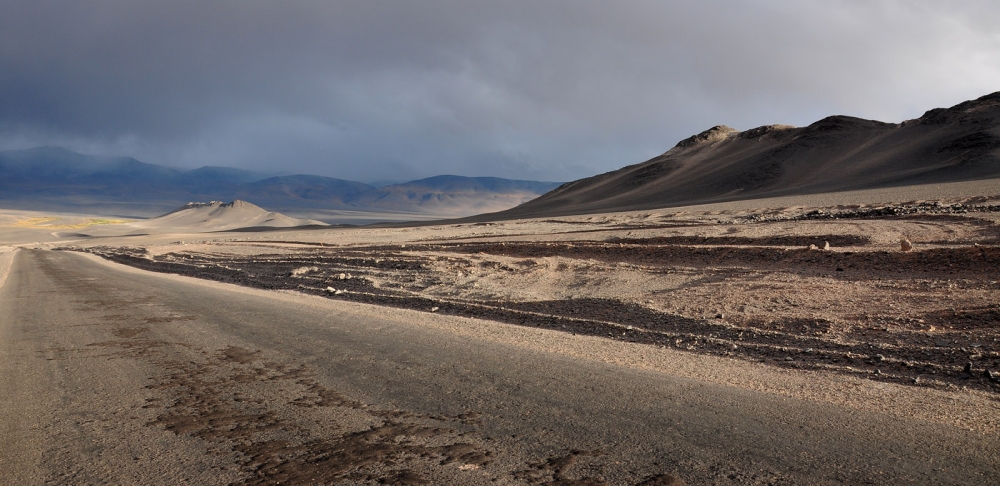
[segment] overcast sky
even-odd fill
[[[254,1],[0,1],[0,150],[58,144],[84,153],[133,156],[147,162],[183,167],[217,165],[290,173],[309,173],[362,181],[405,180],[441,174],[566,181],[637,163],[667,150],[679,140],[720,123],[742,130],[776,122],[803,126],[827,115],[843,114],[896,122],[1000,90],[1000,2],[920,0],[654,1]]]

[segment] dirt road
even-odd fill
[[[280,483],[407,484],[892,484],[988,484],[1000,482],[1000,439],[945,425],[723,386],[582,358],[546,353],[535,348],[457,335],[420,323],[428,314],[379,308],[286,293],[269,292],[129,269],[70,252],[23,250],[16,253],[6,284],[0,290],[0,466],[3,484],[175,484]]]

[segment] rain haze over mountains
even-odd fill
[[[84,154],[127,157],[184,171],[201,167],[229,167],[275,175],[310,174],[352,181],[410,181],[444,174],[569,182],[655,157],[686,137],[722,123],[740,130],[777,123],[805,126],[828,115],[841,114],[896,123],[918,117],[930,107],[946,107],[996,91],[1000,84],[1000,5],[990,1],[790,2],[496,2],[492,4],[440,2],[170,2],[157,4],[114,1],[53,5],[13,0],[0,8],[0,150],[56,146]]]
[[[312,175],[271,176],[267,174],[226,167],[205,167],[184,171],[164,166],[144,163],[129,157],[108,157],[85,155],[55,147],[0,152],[0,206],[12,209],[67,210],[131,216],[155,216],[174,209],[184,202],[245,199],[276,209],[335,222],[371,222],[388,219],[407,219],[431,216],[451,217],[503,210],[530,200],[556,187],[558,183],[514,180],[485,177],[437,176],[420,180],[377,187],[359,182]],[[345,217],[345,211],[349,213],[360,211],[399,214],[397,218],[374,216],[365,218]]]

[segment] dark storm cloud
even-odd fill
[[[1000,89],[1000,9],[991,2],[852,1],[744,2],[408,2],[111,1],[95,2],[9,2],[0,3],[0,149],[54,143],[93,153],[129,154],[146,161],[184,166],[227,165],[366,180],[411,178],[442,173],[569,180],[637,162],[669,148],[678,140],[717,123],[744,129],[767,123],[804,124],[834,113],[897,121]]]

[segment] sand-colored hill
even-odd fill
[[[235,200],[227,204],[219,201],[203,202],[190,202],[175,210],[158,217],[120,224],[96,226],[78,230],[53,233],[57,237],[63,238],[182,234],[201,234],[243,229],[276,228],[289,228],[309,226],[327,226],[327,224],[317,220],[293,218],[277,212],[269,211],[246,201]]]
[[[567,183],[535,200],[497,215],[503,218],[579,214],[672,207],[695,204],[921,184],[1000,178],[1000,91],[950,108],[932,109],[917,119],[896,124],[844,116],[830,116],[801,129],[785,125],[768,125],[741,132],[725,126],[717,126],[682,141],[669,151],[645,162],[600,175]]]
[[[326,225],[320,221],[294,218],[279,213],[266,210],[246,201],[235,200],[230,203],[224,203],[219,201],[203,202],[192,202],[162,216],[139,222],[134,225],[139,228],[176,231],[221,231],[244,228],[263,227],[285,228],[312,225]]]

